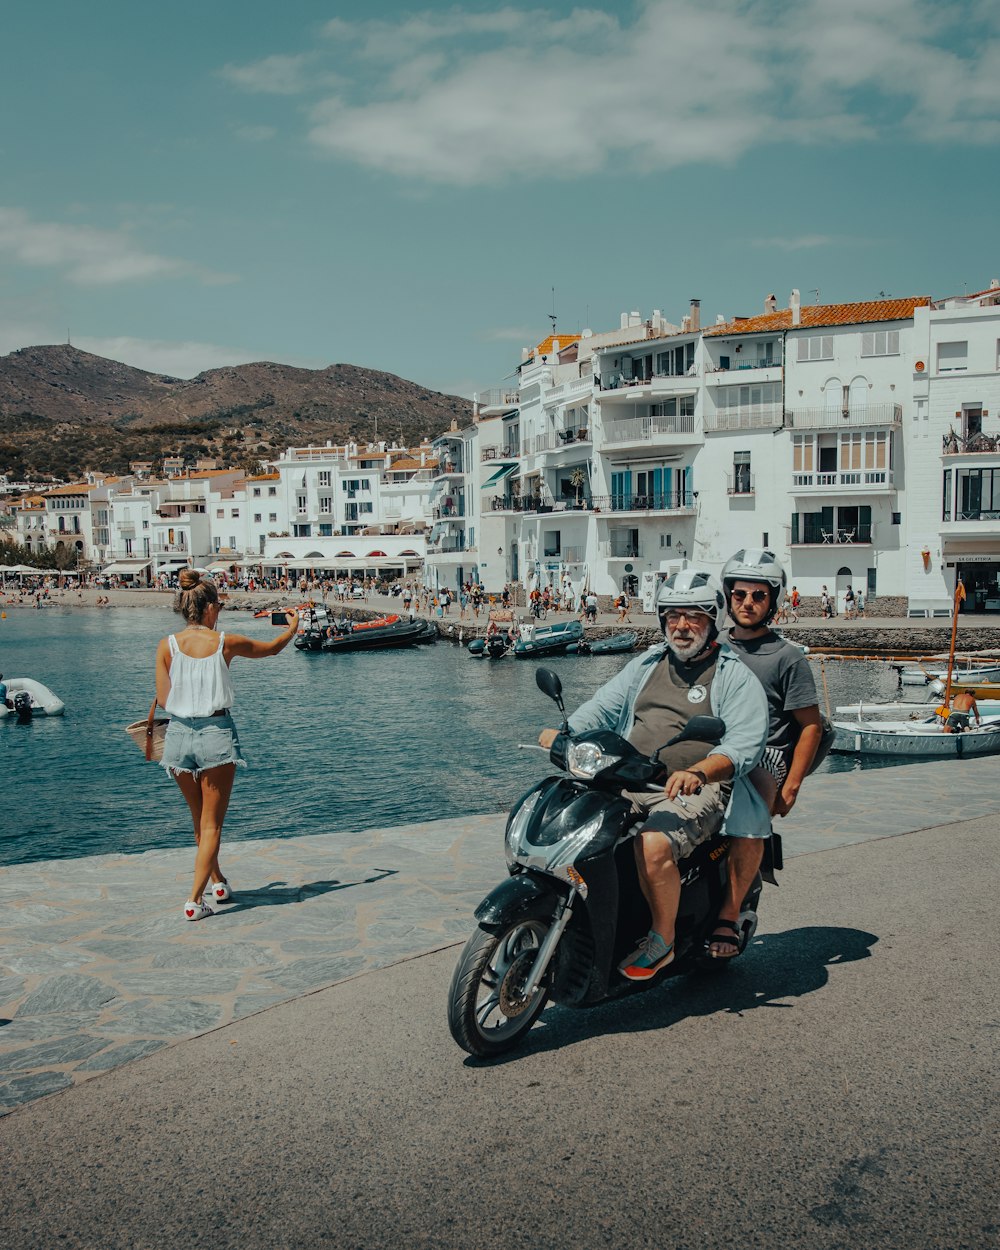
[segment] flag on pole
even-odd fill
[[[956,586],[956,602],[963,602],[966,598],[966,594],[964,585],[961,579],[958,579]]]

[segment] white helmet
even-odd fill
[[[668,610],[688,608],[699,610],[709,616],[716,630],[720,627],[725,617],[726,603],[722,589],[717,578],[704,570],[690,567],[671,575],[661,585],[657,595],[656,608],[662,630],[665,634],[665,618]]]
[[[746,548],[738,551],[727,561],[722,572],[722,582],[728,607],[730,603],[732,586],[737,580],[768,585],[772,591],[770,610],[767,618],[768,622],[778,610],[785,597],[787,579],[783,568],[772,550],[765,548]]]

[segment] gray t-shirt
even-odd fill
[[[739,640],[730,634],[727,640],[732,649],[754,674],[764,687],[769,709],[769,727],[768,746],[776,747],[789,757],[798,739],[798,726],[791,712],[818,704],[816,686],[807,659],[800,649],[770,631],[759,639]]]

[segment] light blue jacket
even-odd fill
[[[764,838],[770,835],[770,815],[761,797],[745,777],[760,760],[767,741],[769,722],[766,694],[757,678],[726,644],[721,643],[718,664],[711,688],[711,713],[725,721],[726,731],[722,741],[709,752],[727,757],[735,767],[731,797],[725,815],[725,832],[731,836]],[[634,707],[639,693],[667,651],[667,644],[663,643],[650,649],[630,662],[619,674],[600,687],[593,697],[578,708],[569,719],[570,729],[576,734],[598,729],[609,729],[627,738],[634,722]]]

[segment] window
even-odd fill
[[[259,498],[261,494],[261,489],[258,487],[254,487],[252,490],[252,494],[254,498]]]
[[[321,495],[319,498],[319,511],[322,513],[330,513],[332,510],[332,496],[328,495]]]
[[[966,341],[942,342],[938,344],[937,353],[937,368],[939,373],[961,371],[966,371],[968,362],[968,345]]]
[[[149,527],[149,521],[145,519],[142,522],[142,528],[146,531]]]
[[[320,523],[319,528],[319,536],[332,536],[333,530],[332,523]]]
[[[884,331],[866,332],[862,334],[862,356],[876,356],[899,355],[899,330],[886,330]]]
[[[663,549],[672,547],[672,536],[669,534],[660,534],[659,541],[660,548]]]
[[[268,497],[275,497],[277,493],[277,487],[268,487]]]
[[[231,519],[238,519],[240,514],[238,508],[231,508]]]
[[[561,555],[561,535],[560,531],[545,531],[543,534],[543,556],[548,557],[555,557]]]
[[[361,502],[359,505],[359,513],[364,514],[373,514],[373,502]]]
[[[942,521],[950,521],[952,518],[952,471],[949,469],[944,472],[943,479],[942,506]]]
[[[766,548],[769,547],[769,532],[762,532],[762,547]]]
[[[293,535],[296,537],[311,537],[311,524],[295,524],[293,527]]]
[[[224,509],[218,508],[216,511],[216,518],[221,520],[224,516]]]
[[[750,468],[751,460],[751,451],[734,451],[733,456],[732,494],[747,494],[752,493],[752,480]]]
[[[253,519],[255,523],[261,523],[262,519],[262,514],[258,513],[253,514]]]
[[[269,523],[277,523],[277,513],[269,513]]]
[[[331,487],[331,471],[327,470],[325,471],[320,471],[318,477],[318,483],[319,487]]]
[[[297,497],[296,507],[298,515],[303,515],[307,513],[308,509],[307,504],[307,498],[305,494],[299,494]]]
[[[228,546],[230,550],[236,550],[237,544],[237,539],[235,535],[230,535],[229,538]]]
[[[891,515],[891,525],[901,525],[901,512],[893,512]]]
[[[833,359],[833,337],[829,335],[813,335],[802,335],[798,339],[798,361],[823,360]]]

